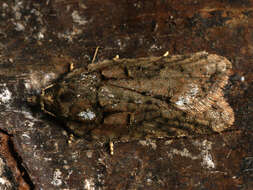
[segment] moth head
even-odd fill
[[[39,101],[39,100],[38,96],[34,95],[32,96],[31,96],[26,99],[29,105],[33,106],[38,105]]]

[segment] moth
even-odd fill
[[[63,121],[68,128],[76,135],[100,142],[110,142],[111,150],[113,154],[113,141],[129,141],[143,139],[186,136],[202,134],[206,134],[223,131],[231,126],[234,121],[234,114],[232,109],[224,98],[223,89],[226,84],[231,72],[232,65],[226,58],[205,52],[198,52],[198,53],[183,55],[171,55],[156,57],[147,57],[132,59],[118,59],[106,60],[88,65],[88,68],[77,68],[70,72],[58,82],[43,89],[37,100],[45,112]]]

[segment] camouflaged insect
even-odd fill
[[[75,69],[69,73],[59,82],[44,89],[39,99],[42,109],[49,114],[54,116],[64,121],[66,125],[74,134],[102,142],[111,142],[115,140],[128,141],[139,139],[173,137],[212,133],[213,132],[220,132],[226,129],[234,123],[234,116],[233,111],[224,98],[223,93],[223,88],[226,84],[231,70],[231,64],[226,58],[216,55],[203,52],[193,54],[156,57],[148,57],[132,59],[119,59],[107,60],[94,64],[90,64],[87,69],[81,68]]]

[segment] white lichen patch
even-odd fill
[[[62,172],[58,169],[57,168],[54,172],[52,182],[51,180],[51,184],[56,185],[54,186],[58,186],[62,185],[63,181],[62,180]]]
[[[23,23],[19,22],[13,24],[15,24],[15,30],[20,31],[24,31],[25,29],[25,27]]]
[[[108,88],[104,86],[101,88],[101,92],[103,93],[107,92],[105,93],[109,93],[110,92]]]
[[[173,140],[168,140],[164,142],[164,145],[169,145],[173,143]]]
[[[80,16],[78,11],[75,10],[72,12],[72,16],[73,22],[80,24],[78,25],[83,25],[87,24],[88,21],[84,18]]]
[[[52,81],[57,78],[57,75],[55,74],[56,73],[50,72],[46,74],[42,72],[32,72],[28,78],[24,83],[25,87],[28,91],[32,90],[36,90],[41,89],[47,86],[52,82],[50,81]]]
[[[184,148],[183,150],[173,149],[171,149],[169,156],[169,157],[173,157],[173,155],[179,155],[183,157],[191,158],[193,160],[199,159],[199,157],[197,156],[192,155],[189,151],[188,149]]]
[[[3,2],[2,4],[2,8],[5,9],[9,7],[7,3]]]
[[[143,103],[142,100],[138,99],[134,102],[137,104],[142,104]]]
[[[85,179],[84,182],[84,190],[95,190],[95,184],[93,180],[94,179]]]
[[[114,98],[114,95],[112,94],[108,94],[108,97],[113,98]]]
[[[212,169],[210,168],[215,168],[215,163],[213,161],[212,155],[208,152],[203,152],[205,153],[201,155],[203,156],[202,166],[206,167]]]
[[[75,151],[71,153],[71,157],[73,160],[77,160],[79,157],[80,156],[78,151]]]
[[[90,87],[90,91],[95,92],[96,92],[96,88]]]
[[[96,79],[98,77],[94,74],[81,73],[80,81],[81,80],[94,79]]]
[[[168,156],[169,158],[173,158],[176,155],[180,155],[178,156],[189,158],[193,160],[201,160],[200,165],[201,163],[201,166],[208,169],[212,169],[215,168],[215,164],[212,156],[210,150],[211,152],[211,142],[205,140],[202,142],[198,141],[194,141],[193,144],[195,146],[199,149],[200,152],[196,155],[193,155],[188,149],[184,148],[182,150],[176,149],[170,149],[169,153],[168,151]]]
[[[11,184],[9,180],[4,177],[0,177],[0,184],[4,185],[6,187],[11,187]]]
[[[101,95],[104,96],[111,98],[115,98],[114,94],[112,93],[111,92],[107,87],[102,87],[101,90]]]
[[[90,110],[88,109],[84,111],[83,111],[78,114],[78,116],[86,120],[93,120],[96,116],[96,114]]]
[[[209,141],[206,140],[202,142],[202,149],[201,154],[203,159],[202,164],[202,166],[206,166],[208,168],[215,168],[215,164],[213,160],[212,156],[210,152],[212,148],[212,143]]]
[[[86,155],[88,158],[92,158],[93,152],[94,151],[89,150],[91,151],[88,151],[87,150]]]
[[[54,160],[50,157],[43,157],[43,160],[47,162],[50,161]]]
[[[73,40],[75,37],[76,36],[83,33],[83,26],[85,25],[89,22],[84,16],[80,15],[80,11],[74,10],[71,14],[73,22],[74,23],[71,29],[68,30],[63,32],[64,33],[59,33],[57,34],[58,38],[62,38],[66,39],[70,42],[73,42]]]
[[[140,140],[139,143],[143,146],[151,146],[152,148],[152,149],[156,150],[157,146],[155,142],[150,140]]]
[[[0,185],[1,183],[0,188],[3,186],[7,188],[5,189],[10,189],[11,185],[12,186],[10,182],[4,175],[4,169],[6,164],[5,163],[1,157],[0,160]]]
[[[215,164],[212,156],[210,150],[211,152],[212,146],[212,142],[205,140],[201,142],[197,141],[195,141],[194,144],[199,147],[200,152],[200,156],[202,160],[201,164],[202,166],[207,168],[210,169],[215,168]]]
[[[9,90],[6,86],[6,84],[5,84],[1,86],[0,87],[0,104],[6,104],[10,102],[12,97],[12,94],[10,90],[9,92]]]

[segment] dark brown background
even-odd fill
[[[107,0],[40,0],[9,0],[0,2],[0,141],[0,169],[1,189],[107,189],[192,189],[196,190],[205,189],[244,189],[253,189],[253,87],[252,83],[253,41],[253,1],[247,0],[189,0],[185,1],[161,0],[129,1]],[[68,70],[68,63],[73,62],[76,67],[85,67],[91,62],[96,46],[100,47],[96,61],[113,58],[117,54],[122,58],[127,56],[131,58],[154,55],[163,55],[167,50],[171,54],[181,54],[202,51],[219,54],[229,59],[233,65],[233,73],[225,90],[225,95],[234,111],[236,120],[232,129],[221,134],[191,138],[123,143],[115,143],[115,156],[110,156],[106,148],[98,145],[91,145],[84,139],[76,139],[69,145],[68,136],[59,123],[49,118],[38,110],[34,111],[26,104],[25,100],[30,94],[39,93],[41,88],[46,86]]]

